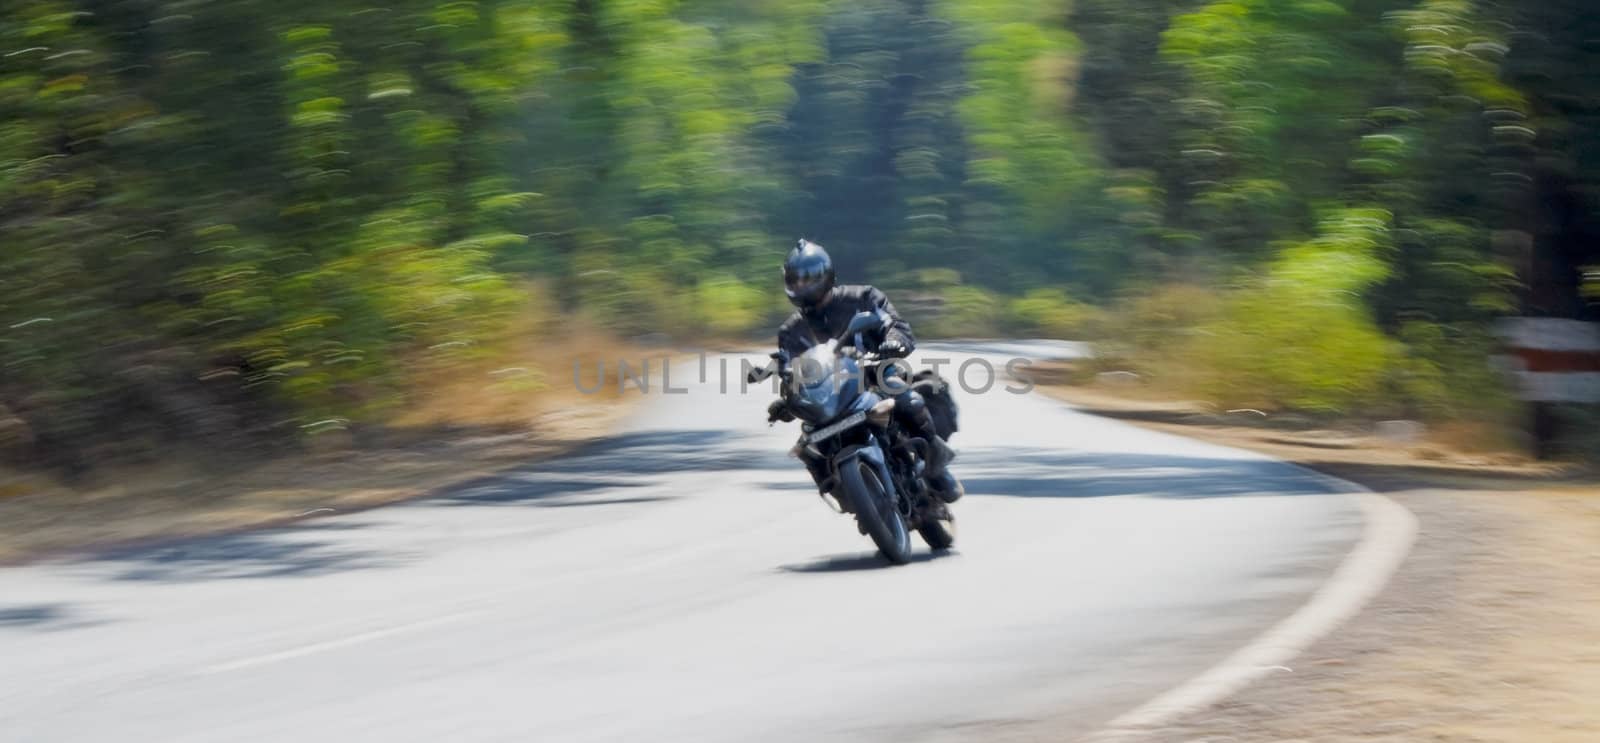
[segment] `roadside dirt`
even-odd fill
[[[1085,410],[1152,428],[1265,453],[1363,484],[1400,502],[1417,514],[1422,527],[1412,555],[1383,593],[1360,616],[1292,663],[1291,669],[1262,681],[1227,701],[1142,738],[1154,742],[1258,743],[1288,741],[1594,743],[1600,736],[1600,480],[1578,468],[1528,462],[1513,456],[1459,453],[1435,444],[1382,438],[1354,429],[1312,430],[1246,413],[1219,417],[1189,404],[1135,399],[1136,395],[1092,387],[1051,387],[1047,391]]]

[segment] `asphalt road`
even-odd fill
[[[785,455],[796,430],[764,425],[765,392],[719,394],[714,359],[703,386],[691,361],[672,378],[687,394],[654,393],[625,433],[569,459],[539,464],[424,501],[278,529],[0,571],[0,741],[248,742],[263,741],[651,741],[738,742],[1071,740],[1199,672],[1303,604],[1361,535],[1361,516],[1352,499],[1297,469],[1251,454],[1142,430],[1075,412],[1039,394],[963,394],[956,469],[967,485],[956,552],[885,568],[850,522],[817,500],[802,467]]]

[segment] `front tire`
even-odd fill
[[[897,507],[893,496],[880,480],[875,470],[868,462],[856,460],[841,471],[844,489],[853,502],[857,521],[878,547],[882,555],[892,564],[903,565],[909,561],[912,547],[907,526]]]

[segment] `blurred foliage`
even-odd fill
[[[784,313],[775,266],[800,234],[830,246],[846,280],[885,284],[927,335],[1105,335],[1125,346],[1192,355],[1213,395],[1325,411],[1370,404],[1462,418],[1498,393],[1484,361],[1492,319],[1511,312],[1592,317],[1600,220],[1600,17],[1582,0],[1051,0],[1023,7],[997,0],[704,0],[325,0],[12,0],[0,8],[0,413],[29,455],[79,467],[86,443],[189,439],[216,444],[383,420],[415,399],[422,378],[493,356],[522,317],[581,314],[616,332],[732,336],[771,326]]]
[[[1387,249],[1391,215],[1378,209],[1344,210],[1329,216],[1315,239],[1282,248],[1259,280],[1229,297],[1220,319],[1204,327],[1190,342],[1200,386],[1212,398],[1231,405],[1273,409],[1290,408],[1322,412],[1361,410],[1377,402],[1386,370],[1393,364],[1394,344],[1375,325],[1360,293],[1384,279],[1388,268],[1379,255]]]
[[[1594,80],[1600,16],[1571,0],[1523,3],[1457,0],[1239,0],[1113,3],[1089,0],[1075,10],[1079,35],[1089,41],[1081,93],[1105,105],[1079,108],[1104,145],[1107,162],[1142,177],[1162,198],[1158,227],[1139,232],[1133,293],[1150,280],[1181,283],[1122,301],[1111,346],[1168,374],[1188,375],[1187,386],[1226,404],[1328,412],[1466,419],[1509,413],[1505,383],[1491,367],[1493,318],[1517,313],[1597,319],[1594,301],[1583,299],[1582,267],[1600,262],[1597,237],[1600,80]]]
[[[1104,336],[1105,312],[1096,307],[1071,299],[1064,290],[1052,288],[1041,288],[1028,291],[1022,296],[1011,301],[1007,309],[1012,333],[1024,335],[1051,338],[1079,338]]]

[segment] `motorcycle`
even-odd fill
[[[802,433],[791,454],[826,463],[828,474],[820,487],[822,499],[836,512],[854,514],[860,532],[871,538],[884,558],[896,565],[908,563],[912,549],[909,532],[915,530],[935,552],[950,549],[956,538],[955,518],[924,477],[928,442],[902,429],[894,418],[896,383],[930,390],[941,383],[935,378],[904,379],[892,373],[893,360],[864,351],[863,333],[886,328],[889,321],[882,313],[864,312],[856,314],[840,335],[818,343],[796,359],[781,351],[771,355],[775,363],[749,372],[748,381],[752,384],[770,379],[776,373],[780,378],[780,399],[769,408],[769,422],[800,420]]]

